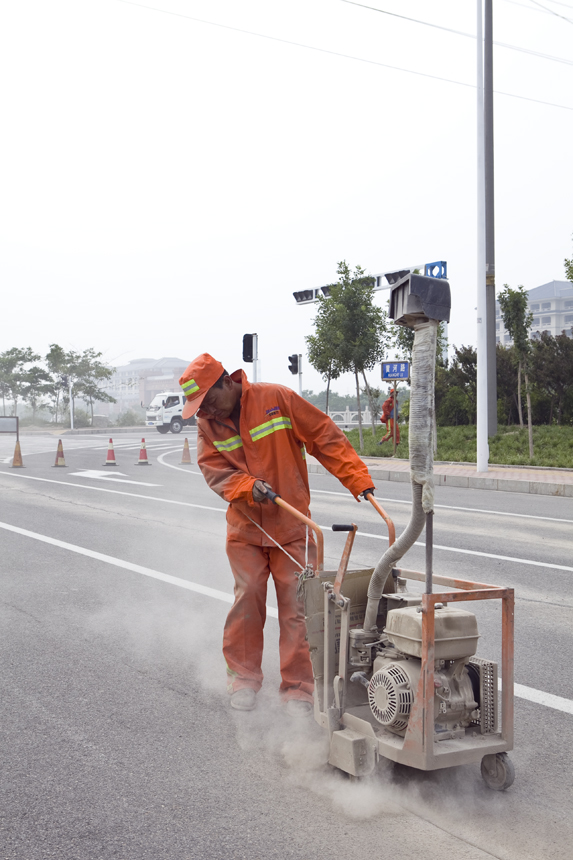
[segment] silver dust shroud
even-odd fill
[[[367,605],[363,630],[375,629],[379,604],[387,578],[391,571],[419,537],[424,527],[427,513],[433,512],[434,504],[433,459],[434,405],[435,366],[438,320],[427,319],[414,324],[414,342],[412,354],[411,388],[409,429],[410,473],[412,484],[412,509],[410,521],[402,534],[386,551],[376,566],[369,585]]]

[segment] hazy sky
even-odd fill
[[[372,273],[435,260],[447,260],[452,294],[451,344],[476,343],[476,139],[475,39],[336,0],[146,0],[19,0],[0,5],[1,138],[0,243],[2,288],[0,349],[30,345],[43,354],[51,342],[80,350],[94,346],[114,365],[142,356],[189,358],[209,350],[231,370],[240,365],[243,332],[259,332],[263,379],[297,385],[287,368],[289,353],[304,352],[304,336],[312,331],[313,306],[297,307],[291,292],[335,281],[336,262],[343,259]],[[565,107],[557,107],[500,94],[495,97],[496,217],[497,284],[533,286],[564,277],[563,258],[572,254],[573,1],[494,0],[494,40],[537,53],[494,48],[495,90]],[[365,0],[368,5],[473,35],[476,27],[475,0]],[[321,379],[305,365],[304,388],[321,389]],[[350,375],[334,385],[341,393],[352,389]]]

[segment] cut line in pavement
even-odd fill
[[[1,470],[0,473],[8,476],[57,484],[96,491],[129,496],[135,498],[207,510],[226,514],[226,509],[152,496],[91,486],[21,474]],[[547,568],[560,571],[573,572],[573,567],[546,562],[506,556],[485,552],[434,544],[434,549],[443,551],[493,559],[502,561]],[[356,537],[387,541],[387,535],[380,535],[358,531]],[[332,531],[331,526],[318,524],[323,531]],[[413,546],[425,547],[425,543],[417,542]]]
[[[111,556],[8,524],[0,521],[0,528],[18,535],[29,538],[109,564],[113,566],[146,576],[230,604],[234,604],[234,595],[195,583]],[[522,685],[514,684],[514,696],[569,714],[573,714],[573,701]],[[267,615],[274,618],[278,618],[278,612],[274,607],[266,606]]]

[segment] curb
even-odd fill
[[[434,481],[436,486],[445,486],[531,494],[573,498],[573,484],[554,482],[544,482],[515,479],[475,477],[443,474],[434,474]],[[369,472],[375,480],[393,482],[410,483],[410,472],[385,470],[369,467]],[[319,464],[307,463],[308,472],[316,474],[329,474],[325,467]]]

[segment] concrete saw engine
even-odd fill
[[[358,526],[334,524],[331,530],[348,532],[338,571],[323,571],[323,537],[321,528],[272,493],[270,497],[315,531],[317,543],[317,570],[306,568],[298,579],[304,602],[307,633],[315,683],[314,718],[329,734],[329,763],[356,778],[372,773],[380,757],[424,771],[481,762],[481,774],[488,787],[503,791],[514,782],[514,768],[506,752],[513,748],[513,654],[514,590],[433,573],[433,532],[434,498],[433,467],[435,366],[438,324],[450,317],[450,288],[446,280],[408,272],[391,286],[390,315],[396,323],[413,329],[409,438],[412,508],[409,523],[397,539],[392,521],[375,498],[372,489],[362,493],[388,526],[388,548],[374,569],[346,571]],[[501,601],[501,696],[498,696],[498,665],[476,655],[479,637],[476,616],[462,607],[462,601],[493,600]],[[401,559],[425,531],[426,557],[425,573],[400,567]],[[408,580],[423,584],[423,591],[405,588]]]
[[[475,614],[461,609],[438,606],[435,611],[434,728],[436,735],[443,739],[463,736],[470,725],[481,725],[480,694],[481,667],[468,661],[475,653],[479,636]],[[405,735],[420,679],[422,650],[422,618],[419,606],[409,606],[405,608],[392,609],[388,612],[384,639],[373,660],[371,678],[363,671],[352,675],[350,679],[367,687],[368,701],[372,715],[385,729],[401,736]],[[493,675],[495,664],[490,664]]]

